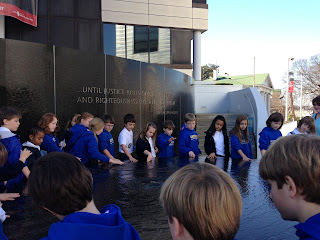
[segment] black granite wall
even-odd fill
[[[61,131],[67,122],[75,113],[86,111],[98,116],[107,113],[115,117],[115,127],[112,133],[117,143],[117,137],[123,126],[123,116],[128,113],[133,113],[136,117],[137,121],[134,133],[136,137],[149,121],[155,122],[162,133],[162,121],[169,119],[174,121],[176,128],[173,135],[178,136],[180,127],[185,113],[194,111],[193,97],[191,93],[191,78],[183,73],[157,65],[139,62],[91,52],[87,52],[49,45],[4,39],[0,39],[0,106],[9,105],[14,107],[21,111],[23,117],[20,125],[19,132],[23,138],[28,127],[37,123],[42,114],[46,112],[55,112],[59,118]]]

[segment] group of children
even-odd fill
[[[148,123],[146,128],[140,133],[135,150],[139,159],[134,158],[133,130],[135,125],[135,115],[127,114],[124,118],[124,127],[119,136],[119,159],[116,158],[115,144],[111,134],[114,124],[114,118],[108,114],[99,119],[87,112],[74,115],[67,126],[63,141],[59,142],[56,136],[59,127],[57,115],[50,113],[44,114],[37,125],[28,130],[29,141],[21,144],[18,136],[13,133],[19,126],[20,113],[12,107],[2,107],[0,111],[0,134],[1,138],[0,151],[0,181],[3,187],[8,187],[28,178],[29,194],[36,204],[52,213],[59,218],[60,222],[52,225],[47,239],[99,239],[106,235],[113,239],[140,239],[135,229],[122,218],[120,209],[115,205],[109,205],[98,211],[92,197],[92,175],[84,165],[91,159],[123,165],[123,160],[128,159],[133,162],[143,159],[150,162],[158,153],[159,157],[175,157],[174,144],[176,138],[172,136],[174,124],[169,120],[164,123],[163,133],[158,136],[157,145],[155,141],[157,128],[154,123]],[[314,121],[308,117],[303,118],[290,136],[278,139],[281,135],[280,129],[283,123],[283,116],[279,113],[272,113],[266,122],[267,126],[261,131],[259,145],[263,157],[259,169],[261,175],[271,186],[270,196],[284,219],[300,221],[297,227],[297,235],[302,239],[319,239],[319,234],[316,228],[319,224],[320,202],[320,186],[319,182],[320,162],[320,141],[318,137],[299,133],[314,133]],[[160,200],[169,218],[169,225],[173,239],[233,239],[239,227],[242,206],[240,193],[234,181],[223,171],[211,164],[203,163],[196,163],[186,166],[174,173],[164,184],[161,189]],[[248,131],[248,117],[243,115],[237,117],[234,128],[230,132],[231,151],[229,151],[229,140],[224,116],[218,115],[213,120],[206,134],[204,147],[207,155],[206,162],[215,163],[220,158],[227,158],[231,155],[232,161],[249,161],[252,157],[251,143]],[[194,114],[188,113],[180,131],[178,148],[181,156],[195,158],[201,153],[197,134],[195,130],[196,119]],[[10,194],[0,193],[0,201],[12,200],[20,195],[15,193]],[[5,218],[5,213],[0,206],[0,217],[2,223]],[[6,239],[0,225],[0,238]],[[46,151],[46,155],[40,158]]]

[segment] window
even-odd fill
[[[153,52],[158,51],[158,41],[159,35],[158,28],[148,27],[134,26],[134,53]]]

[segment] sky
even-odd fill
[[[208,30],[202,34],[201,59],[201,66],[210,63],[219,65],[220,76],[227,72],[230,76],[254,74],[254,57],[255,59],[255,70],[256,74],[263,73],[269,73],[275,89],[284,87],[282,79],[286,74],[288,67],[288,58],[292,58],[299,59],[304,58],[308,59],[312,56],[320,53],[320,0],[242,0],[206,0],[209,7],[209,15]]]

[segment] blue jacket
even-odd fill
[[[115,149],[114,140],[112,136],[111,132],[109,132],[104,129],[103,128],[103,132],[98,136],[98,143],[99,151],[102,152],[106,149],[108,150],[111,155],[115,158],[116,158],[116,153]]]
[[[66,148],[67,151],[72,154],[80,158],[83,163],[85,164],[90,160],[88,159],[93,159],[100,160],[104,162],[109,162],[109,158],[104,155],[105,154],[100,153],[98,147],[98,143],[93,133],[84,126],[80,124],[76,124],[70,129],[71,133],[71,137]]]
[[[245,139],[244,132],[242,132],[242,138],[243,136],[242,144],[237,136],[234,134],[231,135],[231,158],[235,158],[242,159],[241,155],[238,152],[238,150],[242,150],[242,151],[247,157],[251,159],[253,158],[252,153],[251,142],[250,137],[248,143],[245,142]]]
[[[319,240],[320,238],[320,213],[319,213],[315,215],[306,220],[305,222],[301,223],[298,224],[294,226],[297,229],[296,234],[299,238],[301,240]]]
[[[169,139],[173,137],[171,136],[166,135],[168,134],[162,133],[158,136],[157,142],[158,140],[159,152],[159,157],[173,157],[175,156],[174,147],[174,141],[173,139],[170,143],[169,140]]]
[[[52,133],[50,134],[45,134],[43,141],[40,147],[42,148],[40,149],[47,151],[48,153],[51,152],[64,152],[60,149],[59,145],[59,141],[58,138],[56,138]]]
[[[190,130],[187,128],[184,129],[184,130],[180,132],[179,139],[179,144],[178,148],[180,153],[180,155],[188,155],[190,151],[194,152],[194,153],[196,156],[200,154],[201,154],[201,152],[198,146],[199,145],[198,134],[194,131],[196,130]]]
[[[280,137],[282,137],[280,130],[274,130],[274,129],[269,127],[265,127],[259,134],[260,135],[259,142],[259,146],[260,150],[267,150],[268,148],[272,143],[274,141]]]
[[[16,164],[19,160],[20,156],[20,152],[22,149],[22,145],[19,139],[19,136],[15,134],[10,131],[1,131],[0,129],[0,133],[1,143],[6,147],[8,154],[8,159],[4,166],[9,167]],[[9,188],[14,185],[22,183],[24,179],[25,178],[23,173],[21,171],[18,176],[14,178],[7,181],[7,183],[6,187]],[[26,165],[27,161],[25,164]]]
[[[0,239],[3,240],[8,240],[7,236],[4,234],[2,224],[0,220]]]
[[[79,240],[98,240],[102,239],[117,240],[139,240],[140,238],[138,234],[131,224],[125,221],[121,214],[120,208],[115,205],[109,205],[100,210],[101,214],[95,214],[84,212],[78,212],[67,215],[63,220],[63,221],[55,223],[51,225],[47,237],[43,238],[43,240],[57,240],[55,239],[64,240],[76,239]]]

